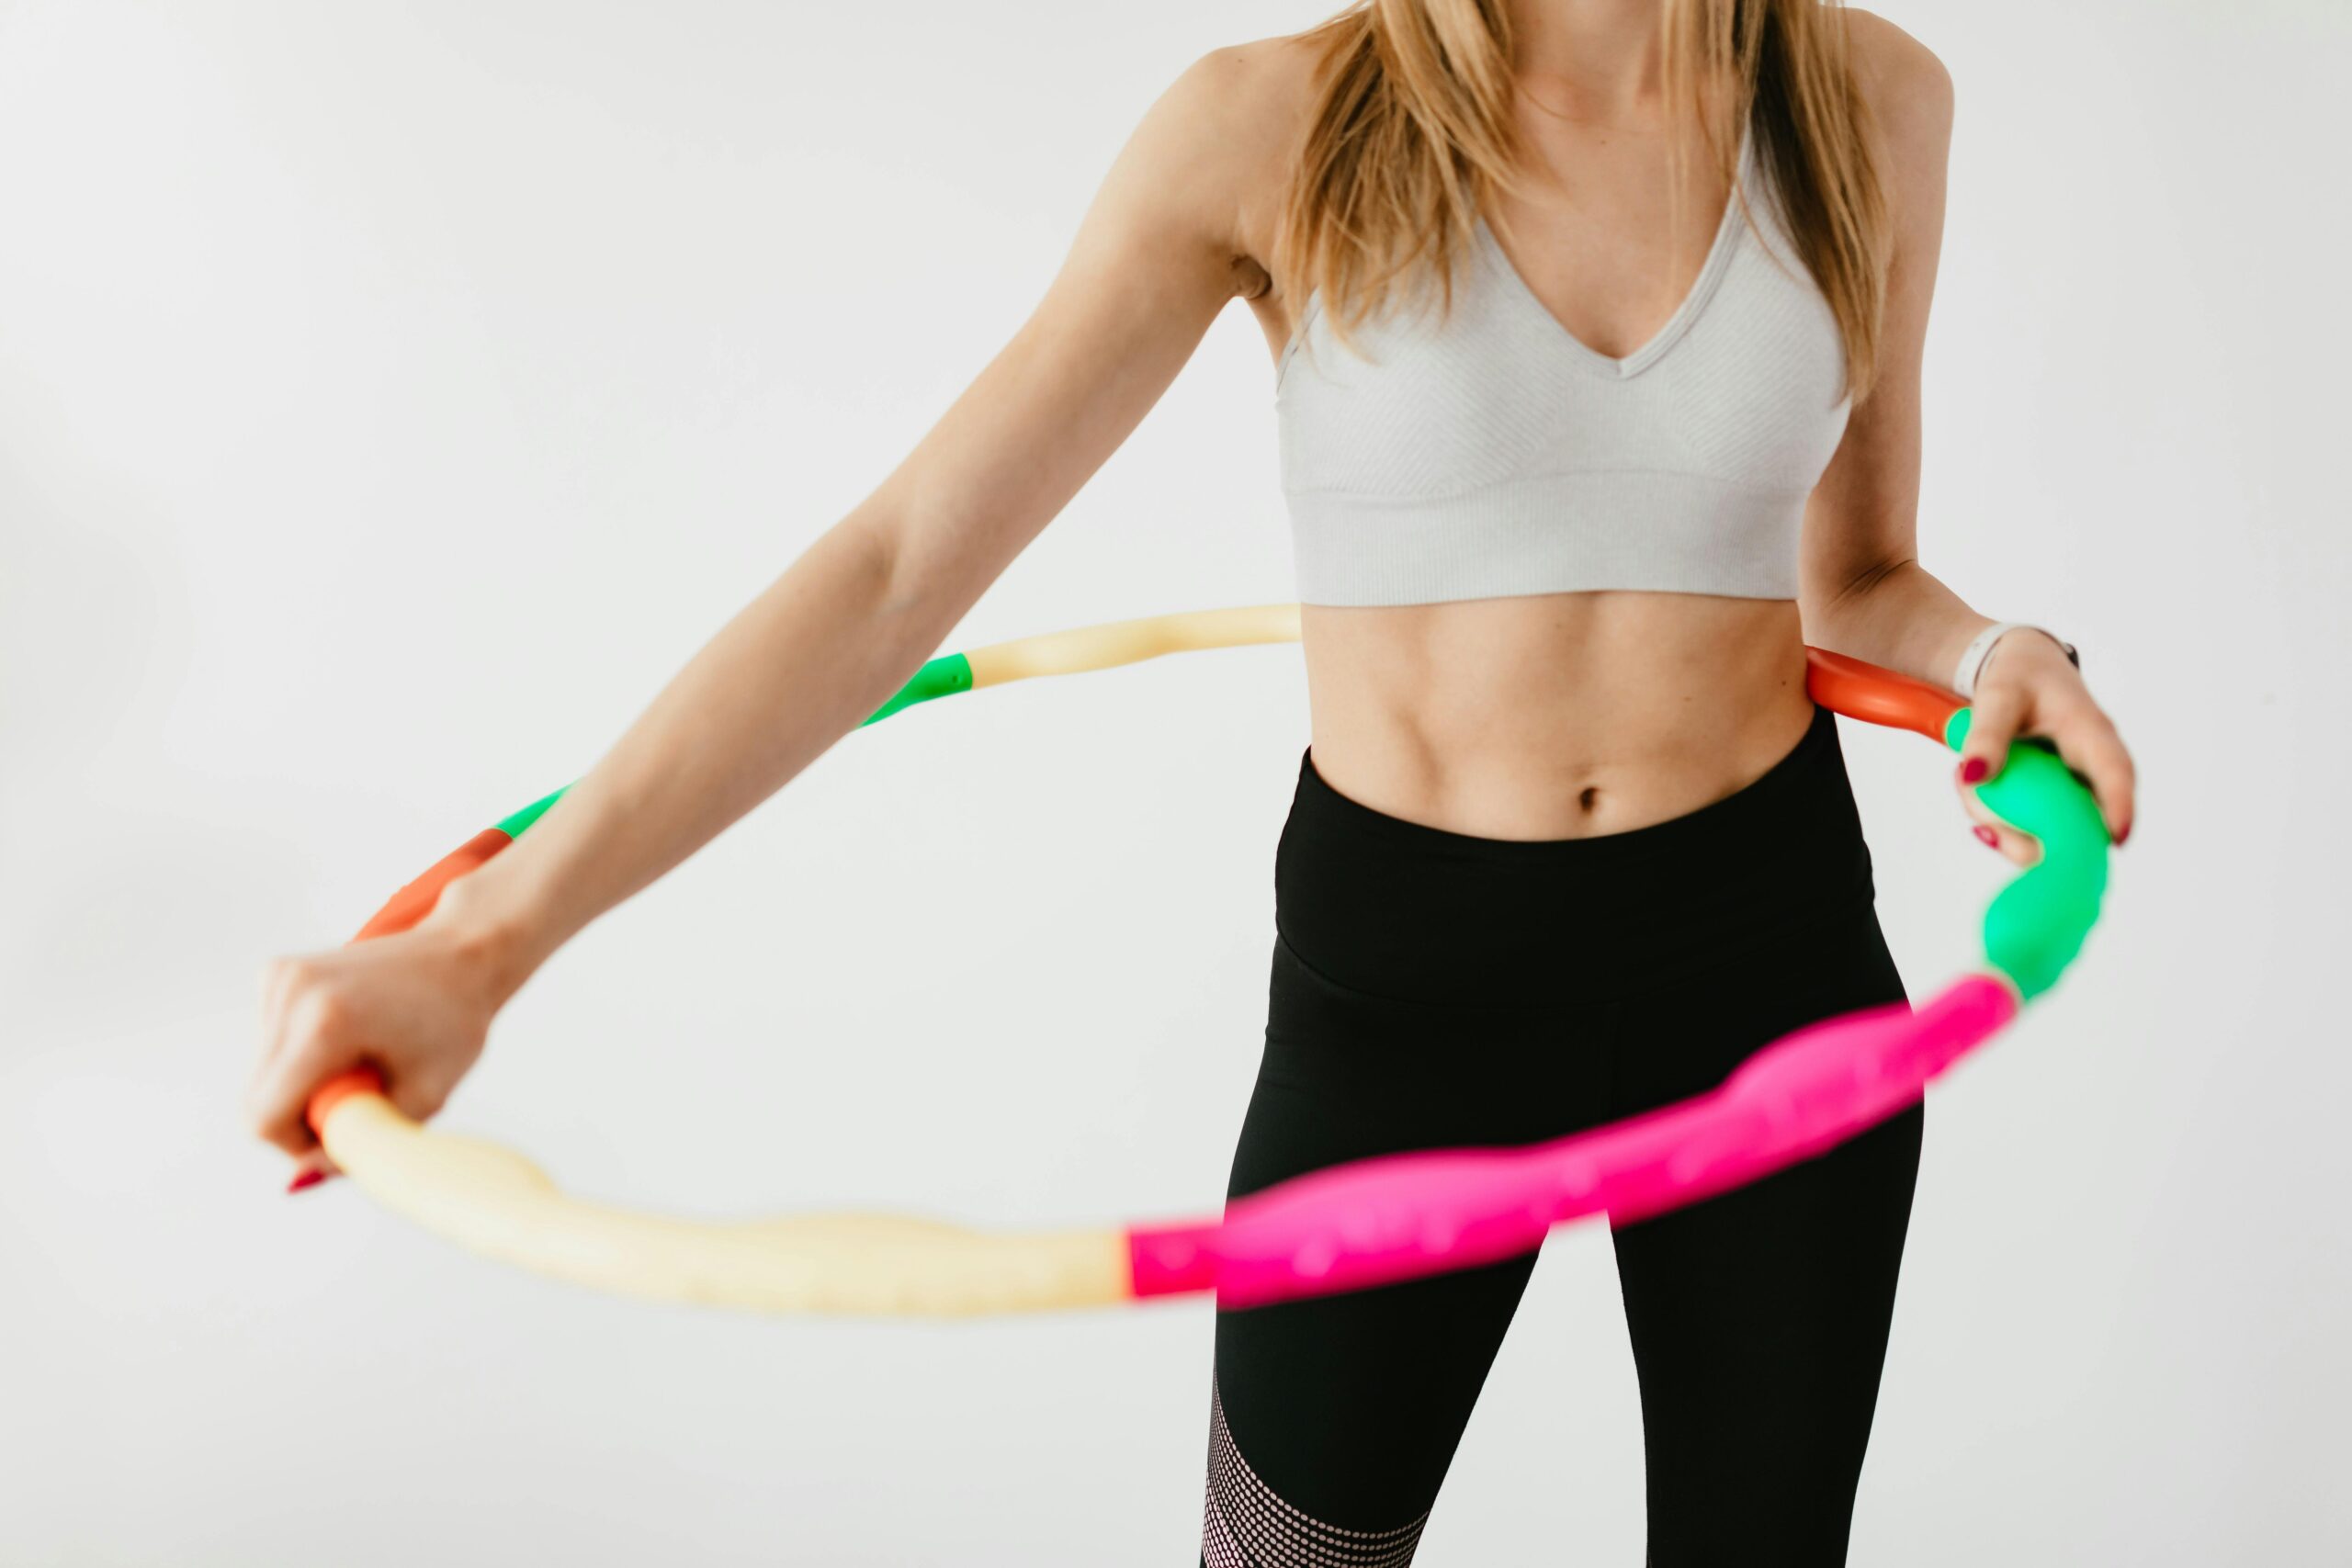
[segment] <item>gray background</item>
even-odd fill
[[[333,942],[444,848],[584,767],[701,640],[891,466],[1035,305],[1109,160],[1148,101],[1201,51],[1311,22],[1314,5],[164,4],[0,6],[0,1563],[1189,1562],[1197,1525],[1212,1321],[1203,1305],[954,1327],[753,1321],[604,1299],[476,1262],[335,1188],[295,1201],[237,1118],[264,956]],[[2352,21],[2340,5],[1889,4],[1958,80],[1949,231],[1928,355],[1925,558],[1980,607],[2068,632],[2142,761],[2145,802],[2101,931],[2065,987],[1933,1097],[1926,1165],[1853,1559],[1869,1564],[2341,1562],[2346,1531],[2346,1053],[2334,997],[2343,938],[2345,105]],[[1190,1213],[1215,1204],[1261,1027],[1273,845],[1306,729],[1295,650],[1229,652],[932,708],[853,738],[717,846],[582,936],[516,1000],[447,1122],[514,1142],[582,1191],[698,1213],[877,1202],[1009,1224]],[[1129,614],[1288,597],[1267,346],[1236,306],[1143,429],[970,615],[955,647]],[[1555,1235],[1426,1536],[1429,1564],[1639,1562],[1639,1416],[1604,1235]],[[1975,912],[1999,879],[1921,741],[1847,728],[1892,942],[1916,990],[1970,961]]]

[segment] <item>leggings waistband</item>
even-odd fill
[[[1799,937],[1806,922],[1869,905],[1873,893],[1870,863],[1832,714],[1817,706],[1804,737],[1776,764],[1736,793],[1674,818],[1616,834],[1535,840],[1489,839],[1397,818],[1340,794],[1318,773],[1307,750],[1278,849],[1275,878],[1277,930],[1298,958],[1335,984],[1393,999],[1531,1005],[1572,995],[1615,997]]]

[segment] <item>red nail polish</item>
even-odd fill
[[[1962,783],[1966,785],[1973,785],[1982,782],[1990,773],[1990,763],[1982,756],[1967,758],[1961,765],[1960,775]]]
[[[319,1184],[325,1179],[325,1172],[316,1168],[310,1168],[298,1173],[289,1182],[286,1190],[288,1194],[299,1192]]]
[[[2131,834],[2132,822],[2127,821],[2115,837],[2115,846],[2120,849]]]
[[[1974,827],[1973,831],[1975,837],[1987,847],[1997,848],[1999,841],[1997,834],[1991,829],[1981,824]]]

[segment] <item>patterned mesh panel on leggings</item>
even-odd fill
[[[1428,1513],[1405,1525],[1379,1531],[1350,1529],[1315,1520],[1281,1499],[1251,1469],[1234,1444],[1213,1382],[1213,1404],[1201,1557],[1208,1568],[1404,1568],[1413,1558]]]

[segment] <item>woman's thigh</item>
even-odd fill
[[[1534,1264],[1534,1252],[1487,1266],[1348,1293],[1217,1312],[1212,1422],[1202,1557],[1212,1568],[1407,1563]],[[1373,997],[1332,984],[1277,943],[1266,1052],[1236,1149],[1228,1194],[1238,1198],[1322,1167],[1416,1148],[1531,1141],[1540,1123],[1529,1116],[1530,1081],[1503,1093],[1509,1063],[1540,1053],[1554,1062],[1547,1098],[1553,1115],[1592,1120],[1600,1115],[1599,1054],[1551,1015],[1439,1006]],[[1555,1065],[1589,1059],[1581,1108],[1574,1107],[1577,1074]]]
[[[1644,1414],[1653,1568],[1729,1562],[1815,1565],[1842,1563],[1855,1493],[1873,1416],[1921,1145],[1923,1110],[1917,1105],[1821,1156],[1709,1201],[1618,1229],[1614,1238]],[[1791,1030],[1836,1012],[1902,999],[1904,992],[1867,908],[1630,1010],[1620,1057],[1621,1114],[1712,1088],[1751,1052]]]
[[[1535,1253],[1474,1269],[1340,1295],[1218,1313],[1201,1559],[1212,1568],[1399,1568],[1409,1560],[1532,1268]]]

